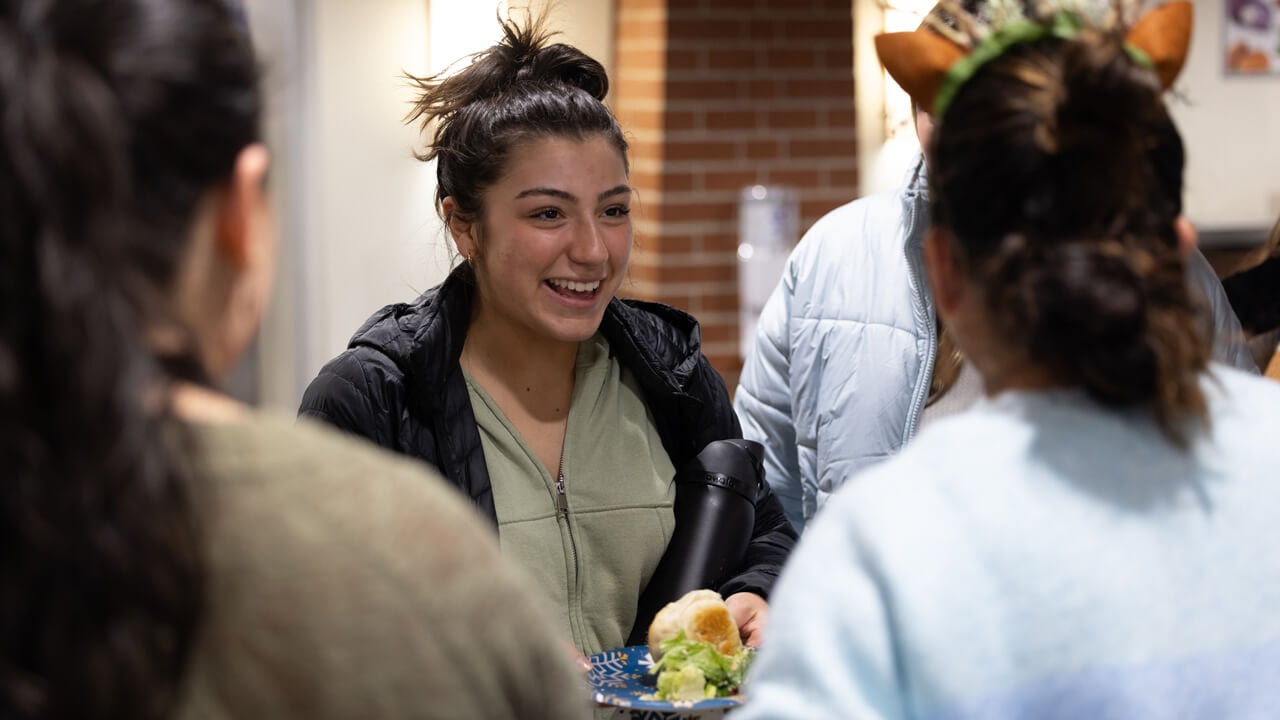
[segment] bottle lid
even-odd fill
[[[763,480],[763,446],[756,442],[742,439],[728,439],[710,442],[698,455],[694,461],[677,473],[676,482],[681,483],[696,482],[720,487],[738,493],[754,504],[761,492]]]

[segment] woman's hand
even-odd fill
[[[768,621],[768,602],[755,593],[745,592],[739,592],[728,597],[725,602],[732,618],[737,625],[744,644],[756,648],[760,647]]]
[[[575,667],[579,671],[585,673],[589,672],[592,666],[589,660],[571,643],[563,641],[564,647]]]

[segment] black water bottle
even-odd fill
[[[657,612],[665,605],[692,590],[707,588],[716,589],[743,565],[755,522],[755,504],[763,485],[763,446],[759,443],[741,438],[710,442],[695,459],[676,472],[675,523],[674,535],[639,601],[636,619],[628,645],[647,644],[648,628]]]

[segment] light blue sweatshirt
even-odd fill
[[[1037,718],[1280,718],[1280,384],[1216,365],[1202,383],[1210,404],[1211,432],[1200,433],[1186,452],[1171,445],[1144,414],[1106,411],[1077,391],[1006,392],[928,428],[898,456],[852,479],[819,515],[793,555],[774,592],[765,649],[749,677],[747,705],[734,720],[773,718]]]

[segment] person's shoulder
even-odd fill
[[[196,452],[222,537],[234,534],[245,548],[275,548],[270,552],[295,553],[302,557],[354,557],[390,578],[429,572],[439,578],[464,576],[494,568],[500,560],[490,530],[467,499],[427,464],[373,445],[365,440],[302,417],[295,421],[256,412],[250,419],[232,426],[199,427],[195,436]],[[412,535],[411,547],[404,541]]]
[[[926,428],[915,437],[896,455],[847,479],[825,508],[854,515],[881,515],[890,507],[918,505],[932,497],[950,494],[956,486],[968,486],[991,479],[984,470],[1001,463],[1014,462],[1034,439],[1034,428],[1019,422],[1016,417],[980,406],[957,415],[940,420]]]
[[[848,238],[861,237],[872,239],[879,237],[902,237],[900,232],[904,214],[901,190],[879,192],[864,196],[833,209],[821,217],[806,233],[798,249],[803,246],[805,252],[814,253],[846,247]]]
[[[358,328],[349,341],[347,350],[332,361],[330,365],[343,361],[349,362],[353,360],[368,363],[391,363],[403,368],[419,347],[433,339],[433,328],[441,319],[442,286],[436,286],[423,293],[411,303],[396,303],[385,306],[374,313]]]
[[[658,302],[629,298],[617,298],[609,304],[601,329],[605,338],[614,350],[621,350],[628,363],[637,352],[658,368],[686,376],[701,357],[701,331],[697,319],[683,310]]]
[[[1210,403],[1211,422],[1237,424],[1242,426],[1233,432],[1257,433],[1274,437],[1280,426],[1280,382],[1240,370],[1234,367],[1215,362],[1204,376],[1201,386]]]
[[[1251,373],[1243,371],[1238,368],[1215,361],[1210,364],[1208,372],[1203,375],[1202,386],[1212,393],[1215,386],[1223,388],[1232,395],[1248,395],[1256,393],[1266,398],[1274,399],[1280,396],[1280,382]],[[1248,403],[1263,408],[1269,408],[1271,404],[1264,401]],[[1276,407],[1275,411],[1280,412],[1280,407]]]
[[[196,450],[203,466],[215,477],[220,491],[306,498],[305,504],[317,512],[349,516],[352,522],[361,522],[361,508],[368,510],[391,503],[407,503],[438,508],[442,515],[467,514],[464,500],[426,464],[375,446],[366,440],[304,417],[298,420],[255,411],[242,422],[225,425],[196,426]]]
[[[405,374],[399,362],[382,348],[370,345],[357,345],[348,348],[324,364],[308,388],[307,395],[319,394],[325,396],[340,395],[344,387],[364,391],[373,385],[375,379],[398,382]]]
[[[214,596],[209,618],[211,636],[225,638],[209,652],[238,642],[239,656],[209,661],[225,663],[236,703],[258,701],[260,708],[279,706],[275,688],[251,694],[275,668],[288,667],[293,691],[321,693],[334,682],[345,683],[339,711],[324,717],[364,717],[372,702],[393,709],[429,696],[444,715],[462,717],[514,717],[523,706],[576,708],[570,671],[554,656],[561,651],[536,602],[530,602],[525,575],[502,559],[494,533],[462,497],[428,467],[314,423],[257,415],[233,426],[195,426],[195,447],[200,463],[202,518],[208,545]],[[276,716],[265,711],[243,714],[254,717]],[[483,666],[487,675],[469,672]]]
[[[469,314],[467,281],[455,272],[444,282],[425,291],[412,301],[389,304],[370,315],[351,336],[346,350],[327,363],[322,371],[346,376],[366,367],[393,368],[405,376],[415,371],[415,363],[424,351],[434,351],[436,345],[444,341],[448,325]]]
[[[826,296],[831,293],[837,294],[851,286],[865,289],[867,283],[905,286],[909,283],[906,250],[915,227],[908,216],[900,192],[889,191],[860,198],[827,213],[809,229],[789,257],[787,271],[790,283],[797,297],[812,297],[818,307],[829,308],[832,304]]]
[[[411,305],[387,306],[377,313],[353,338],[348,348],[324,364],[304,391],[300,406],[300,414],[337,422],[361,408],[373,406],[385,412],[395,407],[411,374],[426,371],[414,365],[412,357],[420,341],[401,327],[397,313],[414,312]]]

